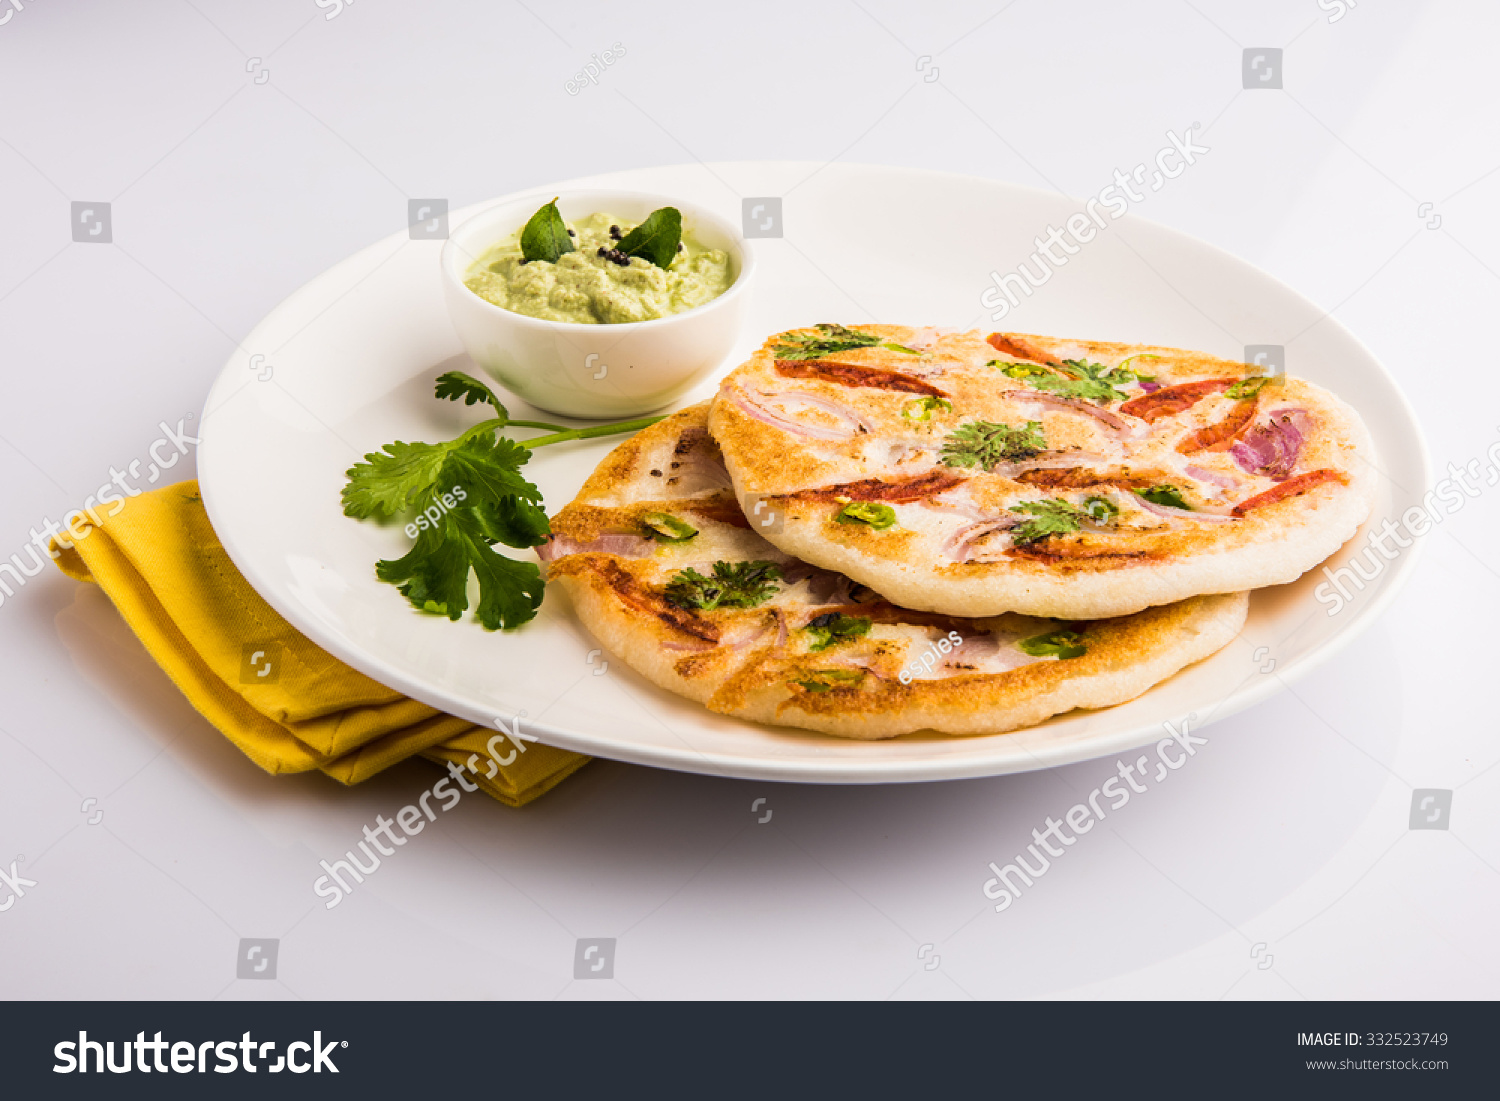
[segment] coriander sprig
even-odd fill
[[[814,327],[818,335],[796,332],[782,333],[772,350],[775,358],[783,360],[808,360],[842,352],[871,347],[878,347],[908,355],[921,356],[920,352],[904,345],[885,341],[879,336],[836,324],[820,323]]]
[[[1009,511],[1029,515],[1032,519],[1025,520],[1011,529],[1012,541],[1016,547],[1026,546],[1054,535],[1067,534],[1081,530],[1081,521],[1088,515],[1064,499],[1049,498],[1032,501],[1027,501],[1010,507]]]
[[[1029,386],[1067,398],[1099,402],[1106,404],[1125,400],[1127,396],[1116,388],[1151,376],[1142,376],[1122,365],[1112,368],[1082,360],[1063,360],[1054,372],[1033,364],[995,360],[989,362],[989,366],[996,367],[1009,377],[1023,381]]]
[[[456,370],[437,377],[435,397],[491,407],[498,415],[474,425],[454,439],[439,443],[393,441],[349,468],[341,495],[345,514],[358,519],[386,518],[410,511],[423,522],[406,525],[416,542],[404,557],[376,562],[376,577],[396,586],[415,608],[457,620],[468,607],[467,583],[471,572],[477,576],[481,593],[475,615],[486,629],[514,629],[534,618],[545,591],[538,566],[496,553],[495,544],[522,549],[544,543],[551,532],[540,490],[519,472],[537,447],[637,430],[662,419],[656,416],[578,429],[543,422],[514,420],[489,386]],[[521,442],[498,434],[513,426],[546,429],[550,433]]]
[[[1001,463],[1023,461],[1045,450],[1047,446],[1040,421],[1027,421],[1023,426],[1015,427],[1002,423],[977,420],[962,425],[945,439],[940,454],[941,462],[950,467],[978,467],[989,472]]]
[[[780,566],[773,562],[762,560],[730,562],[719,560],[712,565],[712,576],[706,576],[691,567],[679,571],[666,586],[664,595],[666,602],[681,609],[709,611],[725,608],[753,608],[766,601],[778,591],[777,583],[783,576]]]

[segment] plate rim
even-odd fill
[[[792,764],[774,756],[750,756],[738,751],[714,750],[711,758],[684,743],[682,749],[600,741],[593,733],[527,720],[527,728],[541,743],[611,760],[690,773],[781,782],[825,784],[868,784],[968,779],[1028,772],[1091,760],[1149,744],[1161,735],[1160,725],[1123,727],[1075,742],[1028,752],[1029,762],[999,762],[984,758],[872,758],[868,761],[800,759]],[[196,453],[200,494],[211,525],[230,559],[258,595],[294,628],[338,660],[381,683],[434,708],[489,728],[503,717],[478,712],[346,638],[329,640],[324,624],[295,601],[285,599],[256,566],[257,558],[236,542],[217,500],[213,433],[205,433]],[[1426,540],[1416,540],[1386,575],[1385,584],[1334,633],[1284,673],[1228,695],[1194,725],[1199,730],[1267,700],[1324,665],[1360,637],[1402,592],[1425,553]],[[487,198],[450,212],[450,219],[469,219],[491,206],[559,188],[603,187],[602,180],[663,171],[702,169],[717,177],[716,168],[731,174],[737,166],[854,170],[922,176],[933,181],[959,181],[1052,200],[1071,197],[1031,185],[948,171],[857,162],[767,161],[719,161],[647,166],[566,180]],[[1414,407],[1392,373],[1340,319],[1258,265],[1178,228],[1129,212],[1121,223],[1140,225],[1223,262],[1252,271],[1337,328],[1383,376],[1411,433],[1422,486],[1431,484],[1431,454]],[[244,377],[239,361],[262,328],[341,269],[354,266],[377,250],[399,246],[406,231],[398,230],[360,249],[308,279],[270,309],[236,345],[208,391],[200,414],[199,429],[252,379]],[[1005,739],[1032,729],[966,737]],[[745,722],[747,728],[775,731],[780,728]]]

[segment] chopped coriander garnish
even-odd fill
[[[850,687],[860,682],[865,674],[864,670],[852,669],[827,669],[810,671],[806,678],[790,682],[812,693],[825,693],[837,688]]]
[[[872,622],[869,617],[857,617],[836,613],[826,613],[811,620],[806,628],[810,637],[809,650],[822,652],[831,646],[864,636],[870,631]]]
[[[896,524],[897,518],[895,511],[891,506],[877,502],[857,502],[853,501],[843,505],[834,518],[838,523],[863,523],[876,530],[884,530]]]
[[[1081,529],[1081,519],[1086,515],[1066,500],[1052,498],[1033,501],[1029,501],[1010,507],[1011,512],[1029,514],[1031,518],[1010,529],[1014,546],[1024,546],[1055,535],[1072,533]]]
[[[1081,635],[1071,630],[1058,629],[1053,631],[1022,640],[1016,643],[1018,649],[1030,656],[1039,657],[1054,656],[1060,659],[1071,659],[1084,655],[1087,651],[1087,647],[1083,645]]]
[[[930,419],[935,409],[944,413],[952,413],[954,408],[951,402],[941,398],[930,396],[923,396],[907,403],[902,410],[902,416],[906,419],[920,421],[926,421]]]
[[[1191,511],[1191,507],[1183,498],[1179,489],[1173,485],[1161,485],[1135,491],[1139,496],[1148,501],[1157,505]]]
[[[759,605],[775,594],[782,575],[780,567],[773,562],[756,560],[735,562],[717,561],[712,566],[712,577],[704,576],[691,567],[678,572],[665,588],[665,598],[668,603],[678,608],[707,611],[722,608],[751,608]]]
[[[975,421],[962,425],[945,439],[940,455],[941,462],[950,467],[979,467],[988,471],[1003,462],[1013,462],[1030,458],[1047,448],[1040,421],[1027,421],[1023,426],[1017,427],[995,422]]]
[[[647,536],[663,543],[674,544],[684,543],[696,537],[698,530],[675,516],[662,512],[650,512],[641,517],[641,523]]]
[[[539,489],[519,473],[536,447],[644,428],[662,418],[654,417],[571,430],[542,422],[514,421],[490,388],[462,372],[447,372],[436,379],[436,397],[490,405],[499,415],[475,425],[451,441],[435,444],[394,441],[348,469],[341,497],[345,514],[353,518],[390,517],[409,509],[422,514],[425,526],[407,525],[416,542],[402,558],[376,562],[376,577],[396,586],[415,608],[457,620],[468,607],[468,582],[471,571],[479,580],[480,597],[475,615],[486,629],[513,629],[534,618],[545,591],[537,565],[497,554],[495,544],[524,549],[544,543],[551,531]],[[518,426],[545,428],[551,433],[522,442],[495,435],[499,429]]]
[[[880,337],[834,324],[820,324],[815,327],[820,336],[803,333],[786,333],[781,338],[781,342],[772,348],[775,359],[798,360],[815,359],[826,355],[883,344]]]
[[[989,366],[998,367],[1009,377],[1024,381],[1027,385],[1068,398],[1107,403],[1126,400],[1126,395],[1114,388],[1132,383],[1140,377],[1134,372],[1122,367],[1106,368],[1102,364],[1090,363],[1084,360],[1064,360],[1059,368],[1060,374],[1032,364],[991,360]]]
[[[1102,525],[1112,523],[1117,516],[1119,509],[1111,500],[1105,497],[1094,495],[1085,498],[1081,506],[1081,511],[1090,519],[1096,523]]]

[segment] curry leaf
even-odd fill
[[[668,269],[676,257],[682,234],[682,221],[680,212],[676,208],[668,206],[654,211],[642,222],[622,238],[616,247],[618,251],[628,256],[640,256],[660,268]]]
[[[563,255],[576,249],[557,207],[555,199],[540,208],[526,224],[521,233],[520,240],[523,256],[526,261],[543,261],[555,263]]]

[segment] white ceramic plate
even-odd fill
[[[402,555],[409,542],[399,529],[344,518],[338,499],[348,465],[391,440],[446,440],[479,416],[476,410],[432,399],[432,378],[445,369],[470,369],[443,306],[438,241],[412,241],[404,230],[344,261],[294,293],[251,333],[213,386],[203,415],[198,463],[205,505],[231,558],[269,603],[315,642],[366,674],[441,709],[487,724],[523,713],[522,729],[549,744],[620,760],[703,773],[794,781],[867,783],[974,777],[1045,767],[1128,750],[1163,738],[1162,722],[1196,713],[1203,724],[1250,706],[1324,660],[1371,622],[1411,572],[1417,547],[1395,559],[1336,616],[1314,597],[1322,573],[1254,595],[1247,630],[1230,647],[1123,706],[1062,716],[1028,731],[977,737],[910,736],[884,742],[854,742],[724,718],[658,689],[598,649],[558,591],[550,591],[537,620],[515,633],[488,633],[475,623],[420,615],[372,572],[376,559]],[[993,270],[1010,271],[1033,251],[1032,240],[1079,208],[1064,197],[979,179],[871,166],[758,163],[647,169],[558,184],[537,191],[538,204],[573,186],[670,193],[738,219],[742,196],[784,196],[785,238],[757,241],[760,269],[743,338],[727,370],[772,332],[816,322],[886,322],[994,329],[979,301]],[[1312,304],[1250,265],[1177,232],[1127,215],[1103,231],[1000,326],[1012,330],[1197,348],[1238,360],[1248,344],[1286,344],[1289,370],[1331,388],[1357,406],[1375,436],[1385,487],[1367,529],[1417,503],[1429,482],[1426,455],[1413,414],[1390,377],[1352,335]],[[616,438],[546,448],[527,467],[553,512],[567,502]],[[1365,547],[1363,531],[1329,563],[1334,566]],[[551,421],[515,401],[512,415]],[[488,204],[452,213],[452,225]],[[683,402],[709,396],[711,379]]]

